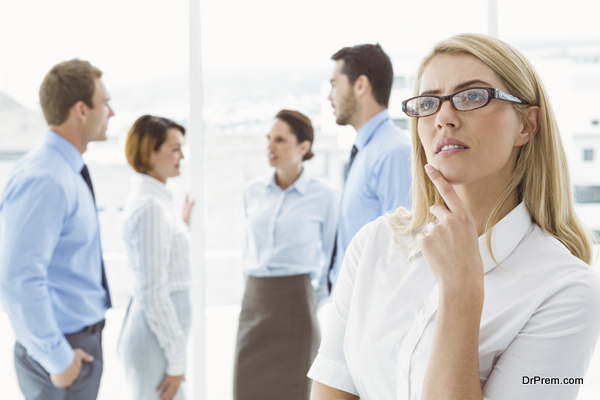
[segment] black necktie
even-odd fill
[[[112,305],[110,294],[108,287],[103,259],[102,254],[101,255],[101,261],[102,281],[102,285],[106,292],[106,306],[110,308]],[[95,205],[95,196],[93,187],[89,171],[85,163],[81,171],[81,175],[88,186],[92,194],[93,199]]]
[[[344,167],[344,183],[347,179],[347,177],[351,166],[358,151],[358,149],[354,144],[351,151],[351,155],[349,161]]]
[[[329,293],[331,293],[332,287],[332,283],[330,278],[330,274],[334,266],[337,250],[337,236],[338,232],[336,231],[334,242],[334,246],[331,260],[330,265],[328,271],[328,287]],[[349,161],[344,167],[344,183],[346,180],[353,162],[358,151],[358,148],[353,144]]]

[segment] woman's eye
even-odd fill
[[[470,92],[469,94],[468,92],[467,99],[470,101],[475,101],[479,99],[480,97],[480,95],[478,93],[474,92]]]
[[[432,108],[434,105],[434,101],[431,99],[423,99],[421,103],[420,108],[426,110]]]

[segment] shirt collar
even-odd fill
[[[168,201],[172,201],[172,196],[171,192],[167,189],[166,185],[154,178],[146,174],[136,172],[133,177],[133,181],[134,187],[138,189],[141,193],[153,195],[161,199]]]
[[[479,251],[483,262],[484,274],[488,272],[501,263],[512,253],[533,224],[530,214],[524,202],[522,202],[516,207],[492,228],[491,237],[491,246],[494,259],[489,251],[487,244],[487,233],[485,233],[478,238]],[[410,253],[408,257],[410,261],[420,250],[416,245]]]
[[[295,189],[299,194],[304,195],[308,187],[309,181],[309,175],[306,173],[304,167],[301,174],[296,181],[285,190],[287,192]],[[281,189],[277,184],[275,180],[275,173],[273,173],[271,177],[267,182],[266,187]]]
[[[387,120],[390,118],[388,109],[384,109],[384,110],[380,112],[367,121],[359,131],[356,140],[355,145],[359,151],[363,149],[370,140],[379,127]]]
[[[57,150],[62,156],[72,167],[75,171],[79,174],[83,168],[84,162],[81,154],[75,146],[62,136],[51,130],[47,130],[45,138],[45,142]]]
[[[491,235],[491,246],[494,259],[488,250],[487,241],[487,232],[478,238],[480,253],[483,261],[484,273],[486,273],[497,266],[496,262],[501,265],[515,249],[529,230],[533,223],[529,212],[524,202],[522,202],[516,207],[492,228]]]

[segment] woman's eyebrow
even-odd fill
[[[479,84],[487,87],[491,87],[492,86],[488,83],[482,80],[478,79],[474,79],[474,80],[467,81],[460,84],[454,87],[454,92],[459,91],[462,89],[466,88],[475,84]],[[439,88],[434,90],[431,90],[425,91],[420,94],[420,96],[431,95],[438,95],[440,92]]]

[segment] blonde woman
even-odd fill
[[[189,291],[191,283],[188,224],[193,203],[186,201],[182,213],[174,209],[172,196],[166,185],[167,179],[180,175],[180,163],[183,158],[182,148],[185,132],[183,127],[165,118],[146,115],[139,118],[133,125],[128,134],[126,145],[127,160],[135,171],[131,192],[124,207],[124,238],[131,267],[136,275],[136,284],[119,341],[119,353],[125,365],[126,374],[131,386],[134,400],[182,400],[186,398],[182,386],[186,365],[186,348],[191,322],[191,307]]]
[[[574,399],[580,386],[570,378],[584,378],[600,332],[600,279],[590,268],[592,249],[589,234],[574,213],[566,160],[554,117],[540,79],[528,61],[519,52],[500,40],[481,35],[465,34],[440,42],[422,63],[416,79],[415,97],[402,103],[406,113],[414,118],[412,126],[414,199],[412,212],[401,209],[364,227],[355,237],[347,252],[333,300],[333,311],[317,357],[308,375],[314,380],[312,399]],[[560,384],[542,384],[533,377],[560,379]]]

